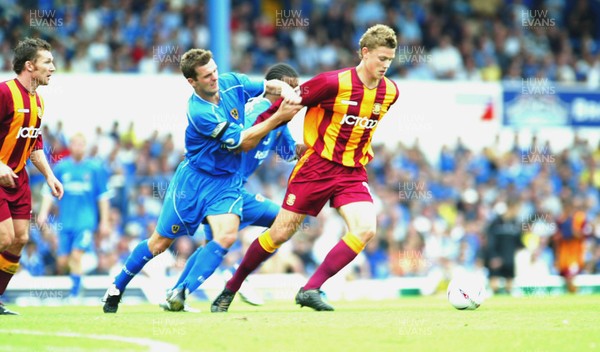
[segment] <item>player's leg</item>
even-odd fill
[[[234,244],[237,239],[237,233],[239,225],[239,215],[231,213],[225,213],[223,214],[213,215],[207,216],[207,220],[211,228],[213,235],[213,240],[209,242],[202,248],[194,259],[193,265],[185,279],[173,291],[171,296],[167,300],[170,304],[172,309],[177,310],[182,310],[187,295],[195,291],[205,280],[213,274],[216,269],[221,263],[229,248]],[[239,212],[241,215],[241,197],[239,200]]]
[[[199,224],[199,206],[197,202],[201,199],[198,193],[203,186],[194,179],[195,173],[182,163],[178,168],[167,190],[156,227],[149,239],[140,242],[134,249],[126,261],[124,266],[120,273],[116,276],[113,285],[106,291],[105,298],[104,313],[115,313],[123,293],[132,278],[140,272],[147,262],[170,247],[175,238],[184,235],[193,235]],[[197,185],[192,189],[191,184]]]
[[[268,228],[272,226],[279,212],[281,207],[272,201],[258,194],[256,195],[251,195],[253,199],[248,201],[244,197],[244,222],[240,226],[240,230],[250,225]],[[264,299],[254,287],[251,281],[246,278],[238,291],[242,300],[248,304],[258,306],[264,304]],[[230,278],[234,275],[241,262],[241,258],[236,263],[229,268]]]
[[[367,202],[357,202],[344,205],[339,210],[347,225],[349,230],[327,255],[324,260],[311,277],[305,286],[305,290],[319,289],[326,280],[334,275],[353,260],[365,247],[366,243],[372,239],[375,235],[376,227],[376,213],[373,203]]]
[[[89,229],[78,231],[75,236],[68,260],[69,274],[72,281],[72,287],[69,296],[73,298],[79,296],[81,284],[81,277],[83,273],[81,261],[84,253],[92,248],[93,232]]]
[[[227,283],[225,288],[222,292],[213,302],[211,306],[211,312],[227,312],[236,292],[240,289],[241,285],[250,273],[251,273],[262,263],[266,260],[284,243],[295,233],[296,229],[300,226],[306,215],[293,212],[285,209],[281,209],[276,218],[272,226],[260,235],[257,239],[252,242],[234,275]]]
[[[320,289],[324,282],[337,273],[354,259],[365,247],[366,243],[372,239],[375,235],[376,227],[376,214],[373,203],[364,201],[346,204],[338,208],[348,227],[348,231],[342,238],[330,251],[303,288],[301,288],[296,297],[296,302],[302,306],[307,306],[319,311],[332,311],[333,307],[322,301]]]
[[[10,260],[5,257],[5,251],[12,243],[15,236],[13,222],[9,212],[5,200],[4,203],[6,206],[4,210],[2,206],[3,200],[0,200],[0,218],[4,213],[4,219],[0,223],[0,249],[3,249],[0,252],[0,297],[2,296],[12,276],[16,271],[18,267],[18,261],[15,265],[14,259],[10,253],[6,253],[6,256],[14,260]],[[0,300],[0,315],[15,315],[18,314],[5,307]]]

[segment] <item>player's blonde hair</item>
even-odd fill
[[[180,68],[185,78],[191,78],[195,81],[197,74],[195,68],[199,66],[204,66],[213,58],[211,50],[199,49],[191,49],[184,53],[180,62]]]
[[[362,48],[366,47],[369,50],[373,50],[381,46],[393,49],[396,49],[397,45],[397,41],[396,34],[393,29],[386,25],[381,24],[377,24],[367,29],[367,30],[362,36],[359,41],[359,47],[358,54],[360,59],[362,59]]]

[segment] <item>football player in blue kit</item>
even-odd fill
[[[267,133],[279,125],[288,121],[300,110],[299,97],[288,84],[280,80],[252,81],[246,75],[233,73],[219,74],[211,52],[203,49],[191,49],[182,56],[179,67],[194,91],[188,102],[187,118],[188,122],[185,135],[186,158],[179,165],[167,190],[156,228],[150,238],[139,243],[126,261],[125,265],[105,294],[103,309],[105,313],[115,313],[127,284],[153,257],[165,251],[178,236],[193,235],[201,223],[209,223],[214,237],[197,256],[195,262],[203,264],[202,268],[192,267],[190,275],[194,280],[187,280],[171,294],[184,304],[186,292],[195,290],[220,264],[229,247],[235,243],[243,207],[243,180],[240,171],[242,159],[240,151],[253,149]],[[250,98],[258,96],[264,92],[284,97],[284,102],[278,111],[270,119],[246,129],[244,106]]]
[[[303,152],[303,144],[297,145],[292,136],[286,123],[269,132],[258,144],[254,149],[242,153],[242,162],[241,173],[244,184],[268,156],[272,149],[284,160],[291,161]],[[242,219],[239,230],[251,225],[263,227],[270,227],[279,212],[280,206],[272,201],[258,194],[252,194],[243,187],[242,192],[243,202]],[[249,100],[245,107],[246,126],[252,126],[260,114],[268,109],[279,97],[278,95],[266,93],[264,95]],[[284,81],[294,88],[298,87],[298,74],[294,68],[284,63],[272,65],[267,72],[265,79],[270,80],[275,79]],[[174,287],[167,292],[167,301],[159,305],[167,311],[175,311],[168,299],[173,296],[172,292],[186,280],[189,276],[198,256],[202,252],[203,247],[198,249],[189,257],[185,267]],[[209,225],[204,225],[204,232],[207,243],[213,239],[212,231]],[[249,304],[258,304],[256,298],[242,296]],[[180,304],[174,304],[180,309],[187,310]]]

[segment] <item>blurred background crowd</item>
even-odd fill
[[[517,132],[511,150],[502,150],[497,140],[480,150],[471,150],[459,140],[441,149],[436,160],[427,160],[417,144],[410,147],[399,142],[395,150],[377,147],[374,160],[368,167],[372,189],[379,209],[378,234],[355,263],[351,275],[368,278],[443,274],[456,267],[510,277],[512,265],[519,275],[533,277],[561,271],[600,273],[600,143],[576,137],[565,150],[553,150],[546,141],[521,140]],[[231,61],[233,71],[262,74],[271,63],[288,62],[304,75],[355,65],[358,37],[372,23],[386,23],[397,30],[399,41],[397,56],[388,74],[395,79],[436,80],[511,81],[533,78],[600,87],[600,2],[589,0],[422,0],[308,1],[232,0],[231,23],[232,32]],[[177,64],[159,58],[167,53],[180,54],[192,47],[208,48],[210,40],[205,2],[180,0],[108,0],[88,1],[66,0],[4,0],[0,6],[0,71],[11,71],[11,50],[24,36],[40,36],[50,41],[59,72],[86,73],[177,73]],[[156,133],[146,139],[137,138],[134,125],[121,126],[116,121],[111,131],[98,128],[95,136],[88,136],[89,157],[97,159],[110,177],[112,233],[97,240],[87,264],[91,274],[105,274],[121,266],[135,243],[152,233],[171,177],[184,152],[175,148],[174,137]],[[310,273],[344,232],[342,220],[331,210],[324,210],[319,217],[307,220],[293,240],[263,267],[264,271]],[[33,275],[56,274],[56,233],[61,227],[51,215],[49,227],[36,225],[34,212],[32,239],[22,258],[23,269]],[[280,203],[292,165],[274,156],[251,178],[247,187]],[[43,127],[49,160],[54,164],[68,155],[68,139],[60,125]],[[179,239],[170,252],[173,258],[166,270],[173,275],[182,269],[185,260],[202,241],[202,233],[192,238]],[[581,248],[565,269],[557,265],[561,239],[580,238]],[[44,179],[30,168],[37,199]],[[254,236],[255,228],[242,232],[242,239]],[[236,261],[235,252],[228,260]]]
[[[399,60],[391,67],[390,75],[409,79],[438,79],[487,81],[518,80],[525,78],[543,78],[568,84],[585,82],[594,88],[600,86],[600,3],[592,0],[424,0],[376,0],[354,1],[326,0],[301,1],[256,0],[252,1],[232,0],[231,21],[232,36],[231,51],[232,70],[241,72],[262,74],[269,65],[278,62],[287,62],[306,75],[354,65],[359,37],[370,24],[387,23],[399,33]],[[10,53],[20,38],[30,35],[40,35],[50,40],[58,67],[64,72],[108,72],[151,73],[176,71],[178,67],[168,60],[156,60],[166,53],[182,53],[192,47],[208,48],[210,43],[206,2],[178,0],[105,0],[89,1],[67,0],[5,0],[0,7],[0,70],[11,70]]]

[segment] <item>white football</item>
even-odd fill
[[[482,304],[485,297],[485,286],[482,280],[476,277],[466,276],[454,277],[450,282],[447,291],[447,297],[450,304],[457,309],[462,310],[475,310]]]

